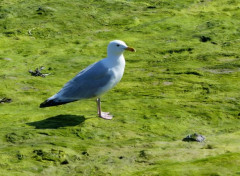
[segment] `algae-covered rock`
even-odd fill
[[[57,10],[51,7],[43,6],[39,7],[38,8],[36,11],[38,15],[53,15],[51,14]]]
[[[45,151],[41,149],[37,149],[39,150],[35,150],[33,151],[34,155],[34,158],[38,161],[51,161],[55,163],[66,164],[70,163],[69,162],[66,157],[66,155],[64,151],[60,150],[52,149],[49,151]]]
[[[6,134],[6,141],[10,143],[16,144],[17,143],[23,143],[27,140],[32,139],[34,136],[35,135],[29,132],[19,133],[15,132],[11,132],[11,133]]]

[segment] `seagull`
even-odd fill
[[[84,69],[76,75],[73,79],[66,83],[60,91],[39,105],[41,109],[42,108],[64,104],[84,99],[96,98],[97,106],[97,112],[99,117],[105,119],[110,120],[113,116],[108,112],[101,112],[101,103],[100,96],[104,93],[113,88],[121,79],[123,75],[125,66],[125,61],[123,53],[126,50],[133,52],[135,52],[135,49],[126,45],[126,43],[120,40],[115,40],[110,42],[107,48],[107,57],[91,65]]]

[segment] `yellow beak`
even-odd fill
[[[136,52],[136,50],[135,49],[131,47],[126,47],[128,48],[124,49],[132,52]]]

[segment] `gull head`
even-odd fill
[[[132,51],[130,52],[135,52],[135,49],[130,47],[126,45],[126,43],[120,40],[113,40],[115,41],[111,41],[108,46],[107,50],[108,54],[108,56],[118,56],[122,55],[125,50]]]

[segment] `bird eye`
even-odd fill
[[[118,44],[115,46],[119,47],[121,45]]]

